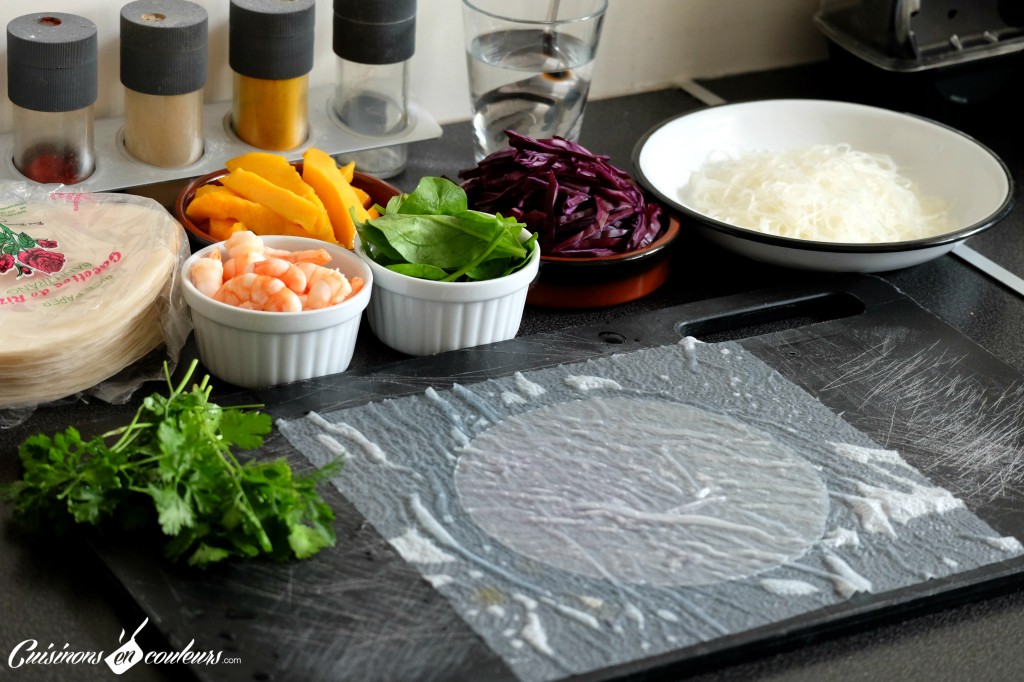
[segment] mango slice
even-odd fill
[[[232,218],[210,218],[209,223],[208,232],[212,238],[218,241],[222,241],[226,240],[235,232],[247,229],[244,224]]]
[[[232,219],[243,223],[254,232],[265,234],[269,233],[294,234],[295,228],[299,226],[263,205],[229,192],[208,192],[193,199],[186,209],[186,215],[194,220]],[[314,236],[303,229],[304,236]]]
[[[270,182],[302,196],[310,189],[303,181],[295,167],[283,156],[265,152],[251,152],[228,160],[225,165],[229,172],[243,169],[259,175]]]
[[[371,197],[366,191],[360,188],[353,185],[352,188],[356,195],[361,205],[365,208],[369,209],[373,202]]]
[[[228,160],[225,165],[228,172],[220,180],[197,188],[185,214],[203,226],[213,239],[223,240],[242,228],[262,235],[277,234],[303,236],[340,244],[350,249],[354,248],[355,226],[351,212],[355,212],[357,221],[376,216],[371,195],[352,184],[355,173],[355,161],[339,166],[327,152],[313,148],[304,152],[302,172],[283,155],[264,151],[248,152]]]
[[[256,234],[262,236],[283,235],[319,239],[317,236],[305,230],[297,225],[293,224],[273,228],[262,225],[247,226],[243,229],[248,229]]]
[[[307,199],[277,185],[253,172],[239,168],[221,177],[221,183],[244,198],[261,205],[285,219],[300,226],[308,232],[314,232],[319,213],[316,205]]]
[[[340,172],[347,182],[352,183],[354,179],[355,162],[351,161],[343,166],[339,167]]]
[[[208,193],[220,192],[232,194],[237,196],[231,189],[219,184],[205,184],[207,185],[202,185],[197,188],[194,194],[194,198],[202,196]]]
[[[368,219],[367,211],[348,180],[343,169],[338,167],[333,158],[324,151],[311,147],[304,153],[302,179],[314,189],[326,208],[337,242],[349,249],[354,249],[355,225],[349,211],[353,210],[359,222]],[[347,164],[354,169],[354,164]]]
[[[337,242],[329,216],[323,204],[312,187],[304,181],[295,167],[283,156],[265,152],[250,152],[229,160],[225,164],[229,171],[245,170],[260,176],[271,183],[289,191],[313,203],[319,210],[316,223],[309,231],[317,238],[334,243]]]

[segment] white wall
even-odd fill
[[[825,42],[811,22],[820,0],[611,0],[595,65],[592,97],[600,98],[659,88],[685,79],[723,75],[809,62],[825,56]],[[417,0],[417,50],[411,65],[413,100],[441,123],[469,118],[468,94],[461,28],[461,0]],[[87,17],[98,25],[100,94],[94,109],[97,118],[119,117],[123,111],[123,93],[119,78],[119,11],[125,3],[108,0],[51,0],[38,8],[27,9],[24,3],[4,2],[0,6],[0,24],[5,27],[16,16],[37,11],[67,12]],[[231,96],[231,72],[227,64],[227,27],[229,0],[194,0],[207,9],[210,23],[209,69],[206,98],[209,102],[229,100]],[[331,20],[333,0],[317,0],[316,63],[310,80],[314,86],[334,83],[335,58],[331,49]],[[0,132],[10,131],[11,107],[5,91],[0,104]],[[0,60],[0,77],[6,89],[6,41]]]

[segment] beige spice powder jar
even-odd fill
[[[124,6],[121,11],[120,30],[121,81],[125,88],[124,147],[133,158],[156,167],[169,168],[188,166],[202,157],[204,146],[203,111],[203,91],[207,75],[208,16],[205,8],[186,0],[138,0]]]

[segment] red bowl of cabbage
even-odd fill
[[[652,200],[627,173],[611,165],[606,156],[593,154],[582,146],[562,138],[533,139],[508,130],[509,146],[484,158],[474,167],[458,173],[472,209],[514,217],[539,235],[542,268],[528,295],[527,304],[545,307],[570,308],[603,307],[641,298],[658,288],[668,277],[669,247],[679,233],[679,220],[660,204]]]

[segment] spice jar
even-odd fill
[[[315,0],[231,0],[229,15],[229,64],[234,73],[231,128],[242,141],[262,149],[280,151],[294,149],[306,141],[308,134],[308,109],[309,73],[313,69]]]
[[[134,158],[156,167],[171,168],[191,165],[203,154],[203,91],[207,75],[207,11],[202,7],[186,0],[138,0],[123,6],[120,19],[120,79],[125,88],[124,147]]]
[[[41,183],[75,184],[88,178],[95,171],[94,120],[93,106],[98,93],[97,32],[95,24],[86,18],[67,13],[35,13],[14,18],[7,26],[7,56],[8,96],[13,105],[12,143],[14,165],[20,173],[31,180]]]
[[[416,0],[393,0],[389,2],[366,2],[362,0],[334,0],[333,49],[338,58],[336,87],[332,103],[332,111],[339,121],[352,131],[366,138],[370,149],[344,154],[344,161],[354,161],[361,171],[384,179],[403,172],[407,159],[406,144],[387,145],[387,139],[403,132],[409,124],[408,75],[409,60],[415,52]]]

